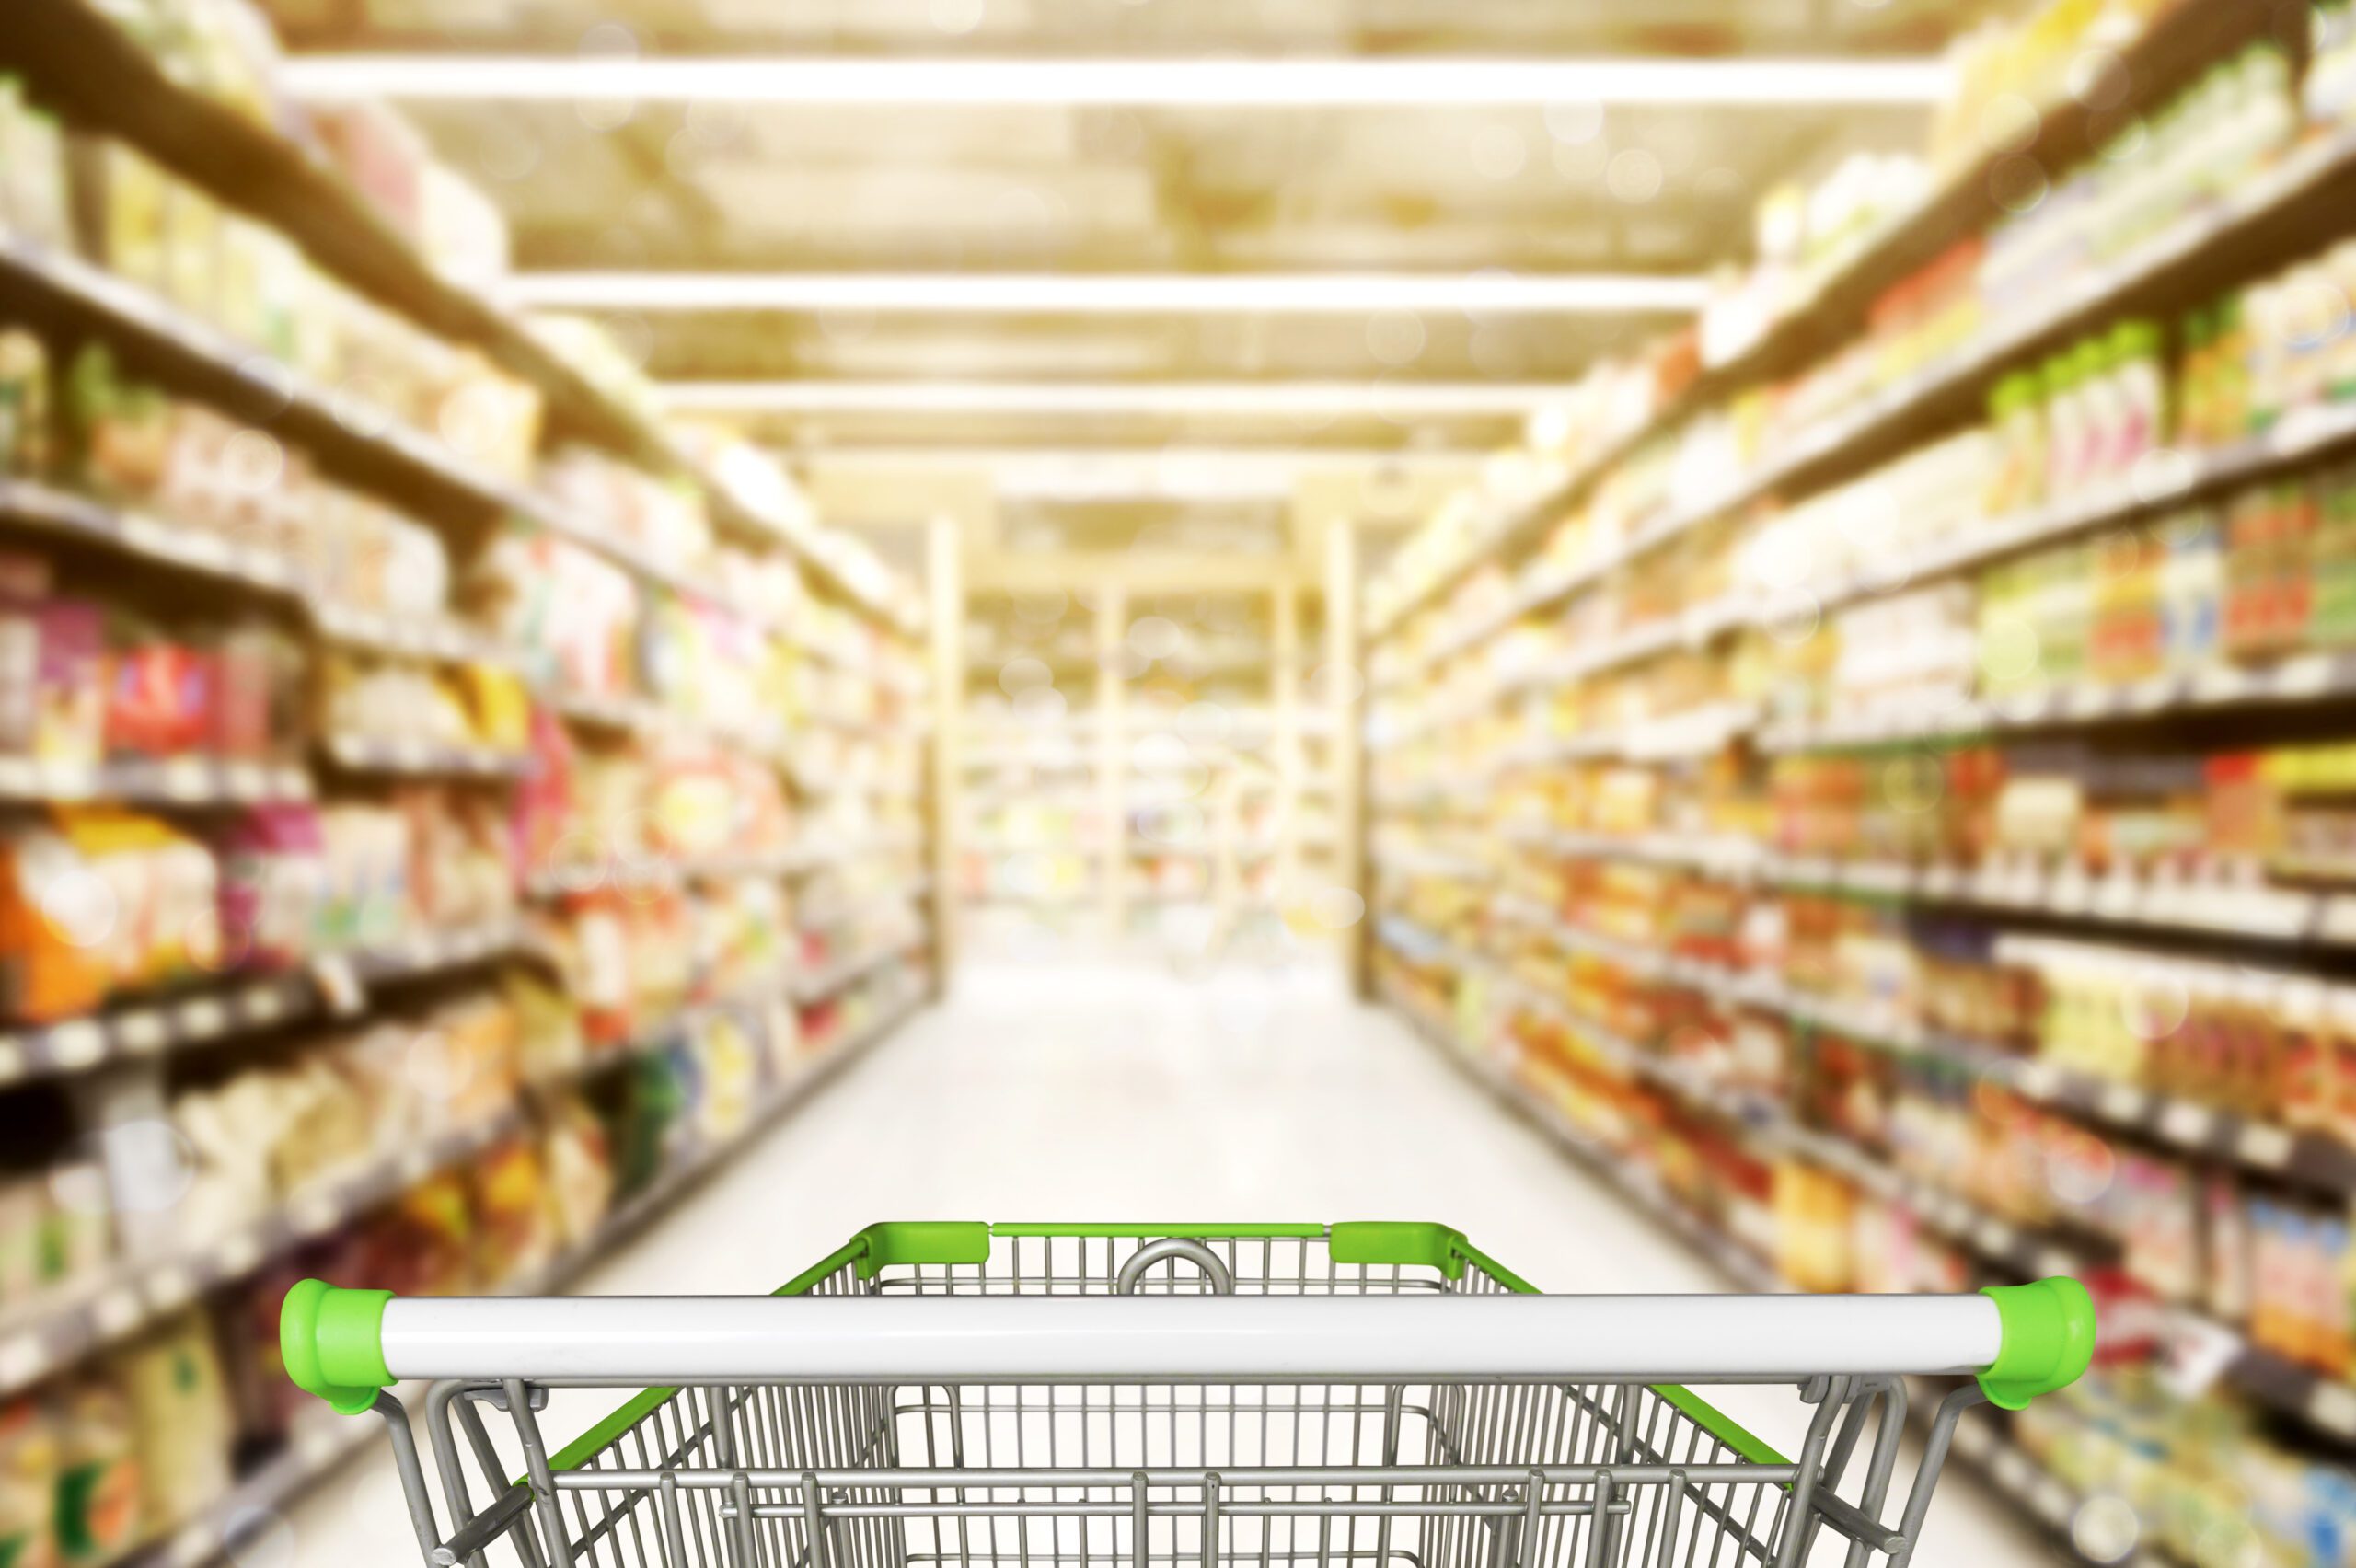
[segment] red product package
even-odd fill
[[[158,641],[125,648],[111,656],[104,732],[110,755],[169,756],[200,751],[206,738],[213,711],[215,672],[214,661],[203,652],[178,643]]]

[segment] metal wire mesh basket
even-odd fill
[[[2092,1309],[2075,1282],[2056,1281],[1959,1297],[1545,1297],[1443,1226],[1372,1222],[1327,1226],[1068,1227],[927,1223],[873,1226],[769,1299],[411,1302],[308,1284],[288,1299],[289,1373],[343,1409],[385,1413],[427,1562],[484,1564],[494,1548],[532,1568],[579,1562],[629,1568],[1125,1568],[1370,1563],[1377,1568],[1705,1568],[1806,1561],[1825,1541],[1854,1567],[1910,1557],[1957,1418],[1983,1397],[2012,1404],[2074,1378],[2092,1347]],[[1788,1459],[1669,1378],[1784,1385],[1810,1407],[1798,1458]],[[1979,1373],[1941,1404],[1898,1520],[1884,1522],[1909,1398],[1903,1373]],[[634,1385],[665,1376],[560,1452],[546,1447],[535,1412],[549,1387]],[[444,1539],[402,1406],[383,1387],[430,1377],[425,1422],[454,1533]],[[485,1412],[510,1420],[526,1473],[506,1482]]]

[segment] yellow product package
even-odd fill
[[[116,1374],[134,1411],[138,1438],[142,1508],[150,1534],[174,1528],[228,1493],[234,1482],[235,1416],[207,1320],[202,1312],[189,1312],[123,1350],[114,1358]]]
[[[54,1431],[41,1404],[32,1398],[0,1405],[0,1568],[54,1568],[57,1560],[54,1519],[58,1473],[58,1452]]]

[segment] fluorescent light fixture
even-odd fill
[[[1494,450],[1488,445],[1427,448],[1365,445],[1300,446],[1071,446],[926,444],[919,446],[879,445],[823,446],[805,450],[778,446],[766,449],[773,461],[789,467],[945,470],[1029,468],[1040,465],[1128,470],[1199,466],[1233,466],[1244,468],[1387,467],[1410,469],[1475,470]]]
[[[1189,415],[1299,415],[1449,416],[1518,418],[1564,395],[1557,383],[1322,382],[1301,381],[1183,383],[815,381],[678,382],[657,385],[657,398],[669,411],[690,413],[835,415],[1105,415],[1183,417]]]
[[[1489,455],[1485,450],[1400,451],[1366,448],[1251,448],[1173,446],[1163,448],[849,448],[791,454],[791,460],[812,469],[839,472],[987,472],[1000,498],[1063,502],[1114,501],[1139,498],[1206,501],[1252,500],[1289,495],[1303,473],[1373,469],[1438,471],[1474,478]]]
[[[625,58],[364,53],[297,57],[286,68],[294,90],[313,99],[612,100],[939,107],[1080,105],[1250,108],[1539,105],[1564,102],[1678,105],[1794,105],[1931,104],[1948,97],[1953,74],[1938,60],[1652,58],[1555,60],[1345,58],[1141,60]]]
[[[1485,271],[1463,274],[1002,274],[954,272],[913,274],[607,271],[521,273],[502,284],[502,297],[520,307],[616,309],[667,313],[728,310],[798,312],[1110,314],[1346,313],[1404,311],[1553,314],[1699,311],[1709,296],[1708,280],[1699,276],[1626,274],[1522,275]]]

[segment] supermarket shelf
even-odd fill
[[[0,1396],[17,1391],[94,1348],[174,1310],[204,1291],[249,1273],[264,1262],[350,1222],[437,1170],[463,1160],[525,1125],[521,1103],[473,1125],[429,1137],[397,1154],[388,1154],[289,1200],[283,1208],[243,1226],[225,1236],[164,1259],[133,1262],[70,1302],[0,1330]],[[774,982],[736,997],[685,1009],[641,1034],[624,1050],[594,1053],[580,1071],[593,1074],[622,1059],[666,1045],[710,1017],[791,994],[790,984]]]
[[[901,911],[930,891],[930,877],[918,876],[884,889],[853,896],[834,907],[803,908],[797,912],[797,927],[802,932],[824,930],[867,917]]]
[[[1576,1164],[1616,1192],[1742,1290],[1783,1294],[1796,1288],[1767,1263],[1675,1201],[1647,1172],[1588,1136],[1490,1057],[1458,1043],[1450,1032],[1398,996],[1385,998],[1409,1027],[1473,1083],[1544,1136]],[[2082,1501],[2072,1489],[1983,1419],[1964,1421],[1956,1430],[1952,1453],[1973,1466],[1998,1489],[2023,1505],[2063,1539]],[[2165,1560],[2143,1551],[2126,1560],[2131,1568],[2162,1568]],[[2120,1568],[2073,1551],[2069,1559],[2094,1568]]]
[[[2099,113],[2128,114],[2158,110],[2216,62],[2268,31],[2274,13],[2265,0],[2207,0],[2167,9],[2119,52],[2115,63],[2127,96],[2101,112],[2066,93],[2036,108],[2037,136],[2029,145],[1989,149],[1957,169],[1921,202],[1863,235],[1843,259],[1824,271],[1806,293],[1789,302],[1758,338],[1703,374],[1688,395],[1687,407],[1716,400],[1728,392],[1789,372],[1855,335],[1876,298],[1964,238],[1984,232],[2010,216],[1992,193],[1991,176],[2004,157],[2027,151],[2051,169],[2077,162],[2104,137]]]
[[[1809,1158],[1911,1212],[1921,1223],[1995,1266],[2027,1277],[2086,1272],[2096,1260],[2071,1246],[1984,1212],[1934,1185],[1889,1170],[1852,1144],[1819,1135],[1802,1135],[1798,1147]],[[2218,1373],[2219,1381],[2253,1402],[2327,1439],[2356,1440],[2356,1386],[2241,1341],[2238,1332],[2215,1322],[2198,1310],[2178,1306],[2173,1315],[2233,1340],[2235,1347]]]
[[[24,73],[42,94],[63,100],[76,121],[107,128],[224,202],[255,214],[294,242],[327,271],[430,332],[454,343],[477,345],[544,393],[553,423],[657,474],[697,472],[686,451],[653,415],[599,388],[541,341],[523,321],[435,271],[405,236],[305,146],[168,77],[148,52],[88,0],[23,0],[24,14],[0,40],[0,64]],[[714,477],[699,475],[717,522],[753,542],[788,545],[837,591],[907,632],[912,619],[843,566],[824,536],[807,537],[757,513]],[[444,483],[469,488],[445,455],[429,454],[422,438],[405,435],[393,444],[417,449],[401,455]],[[228,366],[260,356],[215,353],[213,358]],[[268,413],[285,400],[252,399],[247,403]],[[583,539],[611,555],[616,546]]]
[[[525,656],[445,617],[390,615],[319,603],[292,566],[273,554],[44,485],[0,478],[0,520],[107,547],[123,554],[241,585],[300,607],[325,641],[382,654],[519,667]],[[521,760],[413,742],[338,738],[326,748],[340,765],[355,771],[445,776],[503,776],[521,769]],[[718,739],[769,756],[782,750],[783,734],[746,734],[717,726],[699,726],[646,700],[543,693],[541,698],[572,721],[604,730],[653,735],[700,728]],[[202,799],[213,793],[191,782],[155,792],[162,799]],[[859,721],[858,732],[897,738],[890,730]],[[514,507],[529,504],[521,497],[510,497]]]
[[[2265,667],[2216,664],[2200,670],[2110,685],[2083,682],[2040,688],[2014,697],[1947,703],[1918,702],[1909,709],[1865,711],[1845,718],[1764,725],[1756,738],[1761,750],[1773,754],[1866,748],[1912,741],[1963,739],[1989,733],[2142,721],[2233,708],[2344,702],[2356,698],[2356,653],[2316,652],[2294,656]]]
[[[959,837],[956,847],[963,853],[999,857],[1022,856],[1045,856],[1058,858],[1096,858],[1106,852],[1105,836],[1099,834],[1036,840],[1000,835],[965,835]]]
[[[125,357],[236,417],[275,428],[357,483],[401,496],[424,489],[482,517],[518,516],[681,594],[727,606],[757,620],[730,595],[621,540],[574,522],[531,491],[477,467],[442,442],[376,411],[356,407],[157,297],[69,254],[0,237],[0,296],[12,292],[29,301],[35,311],[82,326],[122,348]],[[33,519],[279,594],[294,591],[292,574],[283,562],[136,517],[110,529],[97,528],[52,506]],[[79,0],[37,0],[41,5],[78,8]],[[412,513],[429,520],[442,508],[410,506]],[[770,627],[791,637],[792,628]]]
[[[912,929],[897,939],[835,962],[813,974],[803,975],[791,988],[796,1000],[807,1004],[827,998],[926,940],[921,930]]]
[[[330,955],[315,962],[315,970],[338,963],[349,963],[352,977],[364,986],[389,984],[442,974],[528,950],[529,933],[522,920],[512,917],[468,926],[422,928],[396,942],[359,947],[347,954]],[[324,986],[332,992],[339,981],[328,978]]]
[[[1436,851],[1385,850],[1378,844],[1372,864],[1377,874],[1443,879],[1470,883],[1486,883],[1496,880],[1496,870],[1472,857]]]
[[[2240,193],[2227,213],[2202,215],[2143,255],[2132,276],[2111,276],[2056,297],[2044,316],[1981,336],[1971,355],[1934,369],[1782,447],[1777,459],[1704,502],[1668,512],[1576,570],[1553,569],[1382,683],[1393,687],[1489,639],[1524,615],[1549,607],[1689,531],[1776,492],[1820,466],[1853,457],[1861,443],[1922,426],[1934,399],[1952,398],[1957,383],[1972,386],[2083,318],[2115,307],[2140,286],[2191,262],[2240,226],[2280,219],[2318,192],[2356,177],[2356,131],[2305,147]],[[1732,596],[1695,607],[1670,620],[1637,627],[1509,675],[1476,700],[1381,740],[1392,745],[1475,716],[1515,691],[1587,677],[1743,628],[1772,625],[1961,571],[2129,518],[2239,487],[2356,445],[2356,408],[2302,409],[2266,435],[2157,467],[2148,478],[2013,517],[1988,519],[1959,541],[1796,595]],[[1885,439],[1867,455],[1881,456]]]
[[[25,479],[0,478],[0,520],[45,534],[106,548],[117,553],[167,565],[217,581],[235,582],[275,597],[299,594],[296,573],[280,556],[260,548],[238,546],[213,535],[163,522],[136,511],[117,508],[62,489]],[[5,261],[7,242],[0,240],[0,263]]]
[[[1452,656],[1527,612],[1554,602],[1705,521],[1831,464],[1871,455],[1878,444],[1965,407],[1981,381],[2093,314],[2131,307],[2198,272],[2212,249],[2231,239],[2262,248],[2269,224],[2297,219],[2308,202],[2327,200],[2337,179],[2350,172],[2356,151],[2341,137],[2303,149],[2221,204],[2137,250],[2136,260],[2047,294],[2037,313],[1982,330],[1971,353],[1946,363],[1786,443],[1776,460],[1703,502],[1666,514],[1619,548],[1565,571],[1527,603],[1509,598],[1497,613],[1438,646]],[[2006,153],[1992,151],[1956,172],[1924,202],[1880,227],[1786,307],[1757,340],[1704,372],[1635,429],[1614,438],[1535,502],[1493,522],[1459,560],[1400,600],[1367,634],[1376,642],[1456,587],[1479,561],[1515,550],[1640,447],[1734,393],[1796,369],[1854,335],[1871,300],[1958,242],[1986,230],[2007,215],[1991,194],[1990,173]],[[2119,56],[2119,79],[2130,85],[2129,99],[2112,112],[2157,107],[2243,41],[2261,36],[2271,22],[2266,0],[2215,0],[2174,7]],[[2090,141],[2091,111],[2067,96],[2039,110],[2037,147],[2062,147],[2071,162]],[[1422,658],[1383,676],[1378,686],[1410,679],[1434,661]]]
[[[552,689],[542,696],[549,708],[567,721],[588,728],[634,735],[660,736],[687,727],[682,719],[653,701],[631,696],[606,696]]]
[[[2274,259],[2271,225],[2311,224],[2314,208],[2342,195],[2338,184],[2356,167],[2356,137],[2342,132],[2309,142],[2213,203],[2199,208],[2134,250],[2132,255],[2064,286],[2039,293],[2039,306],[1980,330],[1970,350],[1934,364],[1794,443],[1794,451],[1777,467],[1786,474],[1829,455],[1849,455],[1870,438],[1887,436],[1897,426],[1922,421],[1959,388],[1974,393],[1991,375],[2100,316],[2176,303],[2188,287],[2207,287],[2220,256],[2238,248],[2254,259]],[[2241,13],[2241,26],[2262,6],[2231,1],[2187,9]],[[1993,221],[2000,212],[1982,195],[1983,218]],[[2138,77],[2138,92],[2149,95],[2149,82]]]
[[[2136,517],[2237,490],[2356,447],[2356,404],[2295,409],[2265,434],[2212,451],[2176,455],[2139,479],[2014,515],[1982,519],[1964,536],[1916,556],[1780,598],[1772,594],[1717,608],[1726,626],[1765,626],[1897,592]],[[2340,156],[2356,161],[2356,150]]]
[[[1870,1011],[1783,991],[1754,988],[1765,1005],[1805,1025],[1836,1032],[1859,1042],[1952,1062],[1981,1071],[2023,1097],[2088,1118],[2191,1157],[2212,1159],[2329,1192],[2356,1194],[2356,1152],[2336,1140],[2178,1096],[2015,1055],[1976,1040],[1923,1028],[1907,1019],[1877,1017]]]
[[[1404,917],[1388,913],[1378,919],[1376,928],[1379,940],[1410,961],[1418,963],[1443,963],[1460,971],[1486,970],[1486,963],[1445,937]]]
[[[628,891],[677,887],[690,882],[717,882],[783,876],[806,864],[811,851],[807,847],[723,852],[683,858],[615,856],[605,862],[543,869],[526,875],[524,885],[525,897],[542,902],[583,895],[608,888]]]
[[[1672,762],[1710,756],[1757,725],[1758,705],[1744,701],[1718,701],[1646,721],[1585,730],[1566,736],[1545,738],[1507,748],[1494,760],[1497,771],[1562,761],[1609,758],[1637,762]]]
[[[313,1018],[322,1012],[357,1011],[366,987],[438,975],[525,949],[525,932],[517,921],[499,921],[479,926],[422,931],[397,942],[311,955],[297,969],[280,974],[239,977],[158,997],[119,998],[101,1011],[52,1024],[0,1032],[0,1087],[87,1072],[113,1064],[142,1060]]]
[[[969,775],[998,769],[1024,769],[1045,773],[1094,772],[1100,760],[1094,749],[1075,744],[1019,751],[1001,748],[964,751],[958,759],[961,769]]]
[[[2062,503],[1977,523],[1966,535],[1915,556],[1790,594],[1730,594],[1668,617],[1573,647],[1567,653],[1503,672],[1472,696],[1401,726],[1372,726],[1371,750],[1393,749],[1480,718],[1519,693],[1587,679],[1680,649],[1697,648],[1732,630],[1772,627],[1926,583],[2158,511],[2227,492],[2356,448],[2356,404],[2297,409],[2265,434],[2209,453],[2183,455],[2139,483],[2120,484]],[[1583,573],[1576,582],[1551,582],[1515,596],[1507,612],[1484,621],[1427,659],[1419,670],[1477,643],[1530,610],[1541,607],[1592,577]],[[1879,732],[1877,718],[1858,721],[1856,732],[1871,741],[1903,737]],[[2356,166],[2356,133],[2340,159]],[[2034,699],[2023,699],[2022,709],[2040,720]],[[2298,682],[2317,677],[2293,674],[2289,695],[2297,696]],[[2080,699],[2096,710],[2105,706],[2100,698]],[[1897,722],[1923,722],[1919,715],[1906,715]]]
[[[1407,785],[1370,790],[1369,798],[1376,819],[1393,817],[1411,821],[1427,813],[1469,819],[1480,817],[1489,806],[1494,787],[1493,778],[1487,773],[1476,775],[1453,774],[1418,779]],[[1429,812],[1434,807],[1445,808],[1437,813]]]
[[[280,975],[210,986],[164,999],[127,999],[103,1012],[44,1026],[0,1032],[0,1086],[84,1072],[116,1062],[139,1059],[277,1025],[309,1015],[317,1007],[313,987],[304,976]]]
[[[370,409],[354,406],[139,287],[71,255],[13,239],[0,239],[0,294],[22,298],[39,315],[92,330],[116,345],[125,357],[236,417],[273,426],[364,485],[410,492],[419,487],[486,513],[537,513],[532,497],[469,466],[442,443]],[[42,29],[17,26],[7,35],[7,42]]]
[[[320,744],[321,753],[337,767],[349,772],[391,776],[509,780],[526,777],[534,764],[527,755],[484,747],[438,744],[421,737],[382,737],[341,735],[327,737]]]
[[[160,760],[122,759],[95,765],[43,762],[23,757],[0,756],[0,801],[29,802],[109,801],[138,804],[196,806],[295,802],[312,798],[310,776],[301,768],[260,763],[186,757]]]
[[[659,699],[632,696],[599,696],[545,689],[537,694],[538,700],[576,728],[598,733],[655,739],[692,736],[782,766],[789,764],[786,732],[781,728],[749,729],[699,718],[665,708]]]
[[[1862,1008],[1794,991],[1774,977],[1684,959],[1588,933],[1522,901],[1500,900],[1499,917],[1541,932],[1558,948],[1602,958],[1646,979],[1686,986],[1727,1005],[1779,1013],[1796,1023],[1834,1032],[1864,1043],[1960,1065],[1995,1079],[2023,1097],[2096,1121],[2167,1147],[2337,1193],[2356,1194],[2356,1150],[2335,1140],[2182,1097],[2062,1067],[1950,1032],[1929,1029],[1890,1009]]]
[[[2356,949],[2356,894],[2218,877],[2177,878],[2094,873],[2081,864],[1992,863],[1976,867],[1778,855],[1748,839],[1657,834],[1621,836],[1507,827],[1505,837],[1544,853],[1577,859],[1679,866],[1724,881],[1846,894],[1859,898],[2016,913],[2050,921],[2105,929],[2195,932],[2250,941]]]
[[[323,605],[308,605],[313,623],[326,640],[337,645],[386,655],[512,667],[520,666],[525,660],[522,651],[498,643],[444,616],[430,614],[398,614],[361,611]]]
[[[2154,1548],[2134,1546],[2121,1558],[2105,1561],[2079,1549],[2070,1531],[2086,1500],[2061,1477],[2047,1469],[2028,1452],[2004,1438],[1992,1421],[1965,1419],[1955,1427],[1950,1459],[1959,1459],[2052,1530],[2056,1542],[2068,1543],[2062,1558],[2095,1568],[2169,1568],[2174,1560]],[[1926,1420],[1933,1406],[1926,1401],[1915,1405],[1916,1417]]]
[[[1601,568],[1611,571],[1702,525],[1767,498],[1816,486],[1833,474],[1859,468],[1892,455],[1926,428],[1978,413],[1992,378],[2090,324],[2135,308],[2173,308],[2211,284],[2220,253],[2239,247],[2255,263],[2267,259],[2277,230],[2313,219],[2313,208],[2339,200],[2356,168],[2356,132],[2345,132],[2304,145],[2213,206],[2196,212],[2119,261],[2058,289],[2039,292],[2038,306],[1980,329],[1968,350],[1942,360],[1806,431],[1775,441],[1775,457],[1699,502],[1673,508],[1637,530],[1623,551],[1607,552]],[[2180,7],[2182,11],[2256,9],[2245,0],[2228,0],[2223,5]],[[1998,215],[1982,194],[1982,219]]]
[[[2000,1269],[2027,1277],[2081,1274],[2114,1247],[2102,1239],[2060,1236],[1990,1215],[1946,1189],[1894,1170],[1864,1147],[1840,1136],[1800,1126],[1779,1101],[1721,1090],[1698,1072],[1638,1047],[1538,991],[1496,973],[1486,961],[1434,940],[1398,943],[1413,924],[1387,916],[1379,928],[1385,940],[1420,963],[1438,958],[1507,988],[1517,999],[1576,1029],[1581,1039],[1627,1070],[1698,1109],[1735,1123],[1771,1146],[1831,1170],[1912,1214],[1920,1222]],[[2239,1346],[2221,1374],[2225,1384],[2278,1413],[2335,1438],[2356,1436],[2356,1386],[2242,1343],[2237,1331],[2180,1306],[2176,1315],[2232,1337]],[[2189,1123],[2173,1133],[2161,1123],[2170,1113],[2147,1095],[2137,1114],[2152,1116],[2152,1131],[2163,1140],[2200,1152],[2239,1155],[2235,1146],[2212,1144],[2226,1119],[2204,1115],[2197,1131]]]
[[[489,348],[509,368],[541,387],[564,422],[604,445],[658,469],[673,466],[671,445],[651,423],[622,409],[532,338],[521,324],[434,272],[411,244],[361,196],[296,143],[167,76],[149,53],[86,0],[24,0],[24,11],[0,56],[26,72],[42,90],[64,99],[78,119],[113,131],[220,200],[255,213],[294,241],[327,271],[436,336]]]
[[[834,1045],[821,1048],[768,1095],[736,1133],[725,1138],[701,1141],[687,1148],[647,1188],[607,1216],[591,1237],[562,1253],[553,1263],[496,1292],[522,1296],[556,1294],[686,1195],[848,1066],[903,1024],[922,1005],[911,1002]],[[121,1563],[119,1568],[201,1568],[233,1558],[237,1533],[259,1518],[276,1518],[296,1497],[353,1458],[384,1441],[381,1424],[321,1415],[298,1427],[293,1442],[197,1518]]]
[[[1923,742],[1959,742],[1993,734],[2151,722],[2235,709],[2332,705],[2356,701],[2356,651],[2302,653],[2262,667],[2224,664],[2117,684],[2077,682],[1996,698],[1929,700],[1826,720],[1763,721],[1754,703],[1715,702],[1657,719],[1509,746],[1492,759],[1493,770],[1594,758],[1665,763],[1702,758],[1748,733],[1761,751],[1771,755],[1867,749]],[[1379,751],[1404,743],[1375,737],[1369,743]],[[1455,789],[1454,780],[1420,784],[1417,789]]]
[[[108,548],[119,554],[246,587],[260,594],[297,605],[324,640],[332,644],[390,655],[511,665],[520,663],[520,652],[482,637],[448,617],[432,615],[378,613],[319,602],[293,564],[271,551],[235,543],[205,532],[31,481],[0,478],[0,521]]]
[[[1008,909],[1041,912],[1057,912],[1099,906],[1103,901],[1103,894],[1085,889],[1069,894],[1023,894],[1009,893],[967,894],[960,900],[968,909]]]
[[[384,1203],[433,1172],[470,1157],[517,1129],[524,1120],[518,1107],[473,1125],[428,1137],[399,1154],[378,1158],[333,1180],[319,1182],[282,1208],[215,1239],[165,1258],[131,1262],[75,1302],[0,1334],[0,1394],[16,1392],[92,1350],[181,1307],[204,1291],[234,1279]]]
[[[2094,877],[2083,866],[1989,865],[1969,870],[1949,866],[1917,867],[1897,862],[1847,862],[1774,858],[1761,861],[1759,877],[1780,885],[1842,891],[1864,896],[2024,913],[2055,919],[2118,927],[2194,931],[2255,940],[2356,948],[2356,894],[2327,893],[2217,878],[2177,880],[2127,876]]]
[[[618,1234],[636,1228],[743,1147],[780,1114],[807,1097],[856,1057],[900,1026],[924,1004],[911,1000],[883,1018],[835,1043],[816,1047],[803,1068],[777,1088],[735,1136],[694,1147],[650,1189],[611,1217],[607,1229]]]
[[[904,802],[921,800],[925,790],[921,781],[865,778],[847,775],[830,778],[795,763],[789,763],[789,771],[797,790],[805,795],[851,796],[888,801]]]
[[[790,857],[784,868],[789,874],[802,874],[820,870],[850,861],[919,848],[922,837],[915,834],[885,834],[867,837],[824,840],[803,846]]]
[[[1420,1037],[1498,1101],[1541,1131],[1562,1150],[1748,1290],[1785,1293],[1794,1288],[1773,1273],[1766,1262],[1718,1233],[1680,1204],[1644,1170],[1583,1131],[1519,1081],[1489,1055],[1460,1042],[1453,1031],[1397,995],[1385,998]]]
[[[2144,722],[2233,709],[2334,704],[2356,700],[2356,653],[2321,651],[2294,655],[2268,665],[2224,664],[2119,683],[2073,682],[1992,698],[1934,698],[1821,720],[1761,721],[1750,705],[1718,703],[1638,724],[1596,730],[1508,748],[1496,761],[1497,767],[1601,757],[1667,762],[1707,754],[1746,732],[1769,755],[1868,749],[1926,742],[1959,742],[1992,734]],[[1403,747],[1436,731],[1467,721],[1484,709],[1451,709],[1430,721],[1369,736],[1369,750],[1379,753]]]

